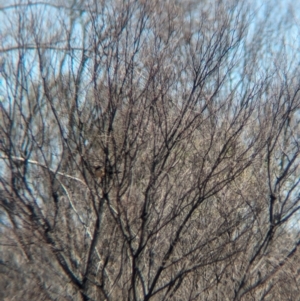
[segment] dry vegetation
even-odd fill
[[[297,49],[288,38],[294,19],[269,7],[256,8],[245,1],[120,1],[52,1],[45,2],[1,3],[0,90],[0,243],[0,300],[116,300],[141,301],[154,300],[297,300],[299,296],[299,227],[297,223],[300,199],[299,186],[300,88]]]

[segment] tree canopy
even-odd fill
[[[46,2],[24,1],[0,4],[1,19],[0,40],[0,296],[5,300],[240,300],[295,300],[299,295],[299,225],[300,193],[299,188],[300,98],[299,49],[295,15],[289,10],[237,0],[205,1],[156,1],[131,0],[67,1],[51,0]]]

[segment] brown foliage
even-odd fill
[[[1,297],[8,300],[293,300],[299,295],[298,251],[300,227],[296,224],[299,208],[299,71],[292,61],[292,50],[287,49],[286,36],[282,36],[282,46],[274,46],[274,37],[281,38],[281,28],[275,24],[270,11],[260,19],[261,10],[254,18],[254,8],[243,1],[199,1],[114,1],[83,1],[16,4],[0,7],[3,18],[3,42],[0,49],[1,68],[0,139],[0,285]],[[289,22],[283,14],[278,24],[288,30]],[[260,35],[252,34],[259,29]]]

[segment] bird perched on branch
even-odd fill
[[[104,167],[99,165],[100,166],[96,166],[94,169],[94,174],[96,178],[98,178],[102,179],[105,175],[105,169]]]
[[[111,177],[112,175],[120,173],[120,171],[114,171],[110,168],[108,169],[103,166],[99,165],[97,165],[94,169],[94,173],[95,177],[101,179],[106,175],[110,176]]]

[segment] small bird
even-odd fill
[[[102,179],[105,175],[105,168],[99,165],[100,166],[96,166],[94,170],[94,174],[96,178],[98,178]]]
[[[114,175],[112,174],[117,174],[121,172],[119,171],[114,171],[110,169],[111,170],[106,170],[104,166],[99,165],[95,167],[94,172],[95,177],[98,178],[102,179],[106,174],[110,176]]]

